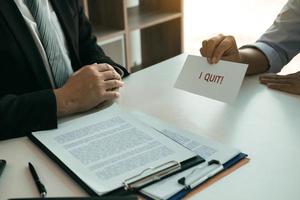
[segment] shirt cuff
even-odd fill
[[[267,57],[269,64],[269,72],[275,73],[280,72],[283,67],[283,64],[277,51],[272,48],[272,47],[265,43],[261,42],[256,42],[255,44],[242,46],[240,49],[249,48],[254,48],[259,50]]]

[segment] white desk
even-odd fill
[[[118,101],[122,106],[140,110],[197,133],[206,135],[216,140],[239,148],[250,155],[251,161],[246,165],[196,195],[193,199],[203,199],[207,200],[214,199],[249,199],[296,200],[300,199],[300,111],[300,97],[268,89],[259,83],[257,77],[246,77],[238,98],[234,104],[230,105],[204,98],[172,88],[187,56],[182,55],[131,75],[126,81],[126,85],[122,90],[122,96]],[[0,142],[0,157],[7,160],[8,164],[0,180],[0,200],[15,197],[27,197],[38,196],[36,189],[27,167],[27,162],[30,161],[34,163],[48,191],[48,196],[83,196],[87,194],[54,163],[32,143],[26,138],[20,138]]]

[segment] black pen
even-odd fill
[[[4,160],[0,160],[0,177],[5,167],[6,163],[6,161]]]
[[[47,193],[45,186],[44,186],[40,180],[36,171],[31,163],[29,161],[28,166],[30,171],[36,185],[39,192],[41,196],[41,197],[45,197]]]

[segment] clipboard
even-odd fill
[[[104,196],[114,195],[118,196],[129,195],[133,193],[137,193],[139,189],[141,189],[149,185],[157,182],[171,176],[175,174],[183,171],[199,164],[205,162],[205,159],[198,155],[179,163],[176,161],[170,161],[159,166],[155,166],[151,168],[144,170],[138,174],[123,181],[123,187],[119,188],[104,194],[100,196]],[[97,192],[93,190],[76,174],[66,165],[52,152],[41,142],[33,135],[29,134],[27,137],[36,145],[50,158],[61,168],[80,186],[91,196],[99,196]],[[148,174],[144,175],[149,171],[153,171]]]

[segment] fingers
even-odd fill
[[[104,80],[111,80],[115,79],[117,80],[121,80],[121,77],[119,73],[117,73],[115,69],[110,65],[105,63],[106,64],[98,64],[96,65],[97,69],[102,75],[104,78]]]
[[[111,80],[109,81],[105,81],[105,88],[102,88],[101,91],[101,101],[113,100],[118,98],[120,97],[120,93],[119,93],[118,89],[123,86],[124,83],[118,80]]]
[[[292,77],[279,75],[273,74],[268,74],[266,75],[261,75],[259,78],[260,82],[263,84],[273,83],[282,84],[291,84]]]
[[[203,40],[202,43],[202,47],[200,48],[200,52],[203,57],[207,57],[207,47],[208,49],[207,44],[207,40]]]
[[[275,74],[268,74],[264,75],[260,75],[259,78],[260,79],[276,79],[284,77],[283,76]]]
[[[122,81],[116,80],[108,80],[110,81],[105,81],[105,84],[104,82],[106,90],[110,90],[118,88],[123,87],[124,83]]]
[[[296,79],[294,78],[300,76],[300,74],[296,73],[285,75],[279,75],[270,73],[270,74],[261,75],[260,78],[265,79],[287,79],[291,80],[292,79]]]
[[[222,59],[236,62],[239,62],[240,58],[239,51],[236,44],[235,38],[232,36],[225,36],[221,34],[208,40],[204,40],[202,43],[202,47],[200,50],[201,55],[205,57],[207,57],[207,61],[211,64],[214,64],[218,62],[222,57]]]
[[[114,70],[114,71],[109,70],[107,71],[101,72],[101,76],[102,76],[104,80],[121,80],[121,76]]]
[[[97,71],[101,72],[108,71],[115,71],[113,67],[111,65],[104,63],[102,64],[93,64],[93,65],[97,70]]]
[[[117,91],[106,91],[103,95],[104,100],[111,100],[116,99],[120,97],[120,93]]]
[[[280,84],[291,84],[290,80],[286,79],[260,79],[260,81],[263,85],[264,84],[272,83],[277,84],[275,83]]]
[[[221,34],[208,40],[204,40],[202,43],[202,49],[201,47],[200,51],[202,55],[202,56],[207,57],[208,62],[212,64],[212,58],[214,53],[216,49],[219,45],[225,38],[225,36]]]
[[[269,88],[285,92],[291,93],[295,93],[295,92],[291,84],[287,84],[275,83],[269,83],[267,84],[268,88]]]
[[[268,86],[269,88],[279,90],[281,91],[299,95],[300,93],[300,80],[297,74],[297,73],[288,75],[283,75],[269,74],[260,76],[260,82]]]
[[[232,39],[229,37],[227,37],[223,39],[215,49],[214,53],[213,51],[212,59],[212,63],[216,63],[225,55],[226,51],[230,50],[232,47]]]

